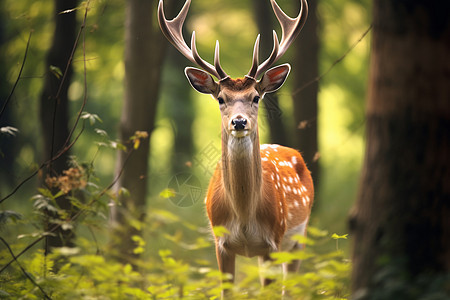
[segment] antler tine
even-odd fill
[[[301,0],[301,8],[299,13],[296,18],[291,18],[284,13],[276,2],[275,0],[271,0],[272,7],[277,18],[282,28],[282,38],[279,44],[277,36],[274,30],[274,47],[272,52],[268,59],[258,66],[256,71],[253,77],[251,72],[255,69],[253,65],[248,75],[248,76],[256,78],[264,72],[285,53],[294,40],[297,36],[305,24],[308,13],[308,6],[306,0]]]
[[[187,0],[180,12],[175,18],[169,21],[165,17],[163,6],[163,0],[160,0],[158,7],[158,22],[163,33],[172,45],[189,60],[194,63],[197,64],[206,71],[219,79],[222,79],[227,77],[226,73],[222,69],[216,70],[214,66],[202,59],[197,52],[195,40],[195,32],[192,33],[191,48],[186,44],[182,34],[182,28],[190,6],[191,0]]]
[[[196,45],[195,31],[192,32],[191,43],[191,49],[190,51],[193,58],[192,62],[197,64],[206,71],[220,79],[221,78],[218,73],[213,66],[204,60],[200,57],[197,50]]]
[[[258,35],[255,42],[254,49],[253,53],[252,66],[247,76],[248,77],[255,79],[255,76],[258,68],[259,58],[259,50],[260,38],[260,34],[258,34]]]
[[[224,71],[221,66],[220,64],[219,47],[219,42],[217,39],[216,43],[214,59],[214,65],[217,72],[220,77],[221,80],[229,77]]]

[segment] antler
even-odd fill
[[[191,44],[191,48],[185,43],[182,33],[182,28],[188,12],[191,0],[187,0],[180,12],[173,20],[166,20],[163,8],[163,0],[160,0],[158,7],[158,20],[161,30],[169,41],[175,46],[177,50],[193,63],[197,64],[206,71],[216,77],[220,80],[229,77],[224,71],[220,65],[219,56],[219,43],[217,40],[216,44],[214,60],[214,66],[202,59],[199,55],[196,48],[195,31],[192,33]]]
[[[259,57],[259,44],[260,36],[257,37],[254,48],[253,57],[253,64],[247,76],[255,79],[264,72],[283,55],[300,32],[306,21],[308,13],[308,6],[306,0],[301,0],[301,8],[299,14],[295,19],[291,18],[285,14],[274,0],[271,0],[272,7],[277,18],[282,28],[282,36],[281,43],[279,43],[277,35],[274,30],[273,33],[274,46],[271,55],[262,64],[258,65]]]

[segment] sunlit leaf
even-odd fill
[[[348,234],[340,235],[339,235],[335,233],[333,234],[332,234],[331,238],[334,239],[346,239],[348,238]]]
[[[108,135],[106,131],[98,128],[95,128],[94,131],[101,136],[107,137]]]
[[[213,229],[214,235],[217,237],[222,237],[226,234],[230,234],[229,230],[223,226],[214,226]]]
[[[18,131],[19,133],[19,130],[17,128],[9,126],[4,126],[6,127],[0,127],[0,134],[10,135],[11,136],[15,136]]]
[[[50,71],[55,77],[59,79],[61,78],[63,74],[60,68],[56,66],[52,65],[51,64],[49,68],[50,70]]]
[[[324,237],[328,235],[328,231],[319,229],[319,228],[312,226],[308,226],[308,227],[307,231],[309,236],[320,238],[320,237]]]
[[[135,139],[133,144],[133,148],[136,150],[139,148],[140,144],[140,139]]]
[[[172,198],[176,196],[176,194],[174,190],[170,188],[165,188],[167,189],[162,190],[159,195],[163,198],[166,199]]]

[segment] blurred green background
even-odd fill
[[[319,81],[319,145],[321,173],[316,191],[317,204],[313,209],[311,224],[332,233],[347,234],[346,222],[348,213],[356,195],[364,148],[364,103],[367,85],[370,36],[366,36],[340,62],[335,64],[360,38],[370,25],[370,2],[366,0],[323,0],[318,2],[319,36],[320,41],[319,74],[327,72]],[[148,250],[157,253],[158,249],[171,248],[176,255],[215,259],[212,249],[185,254],[185,248],[177,246],[177,233],[180,240],[187,241],[201,237],[209,240],[208,224],[202,201],[214,166],[205,161],[204,152],[209,149],[220,155],[220,115],[217,103],[208,96],[197,93],[191,88],[183,73],[183,68],[192,64],[180,57],[175,61],[166,60],[162,75],[162,87],[157,114],[156,129],[151,134],[151,151],[148,202],[148,213],[163,209],[188,222],[199,226],[205,230],[181,233],[177,223],[159,229],[173,238],[158,238],[151,231],[155,224],[148,224]],[[0,53],[2,57],[0,67],[0,99],[5,100],[14,85],[21,66],[29,34],[32,32],[28,54],[23,73],[2,121],[19,130],[15,137],[0,135],[3,158],[1,168],[0,196],[4,197],[43,162],[40,151],[42,141],[38,118],[39,97],[42,89],[46,51],[50,45],[53,29],[51,1],[25,0],[2,0],[0,4]],[[98,115],[102,121],[87,127],[71,153],[81,162],[90,162],[95,158],[94,165],[100,186],[107,186],[113,179],[117,152],[103,147],[96,157],[97,145],[103,138],[95,132],[97,128],[106,131],[111,139],[116,139],[122,106],[124,85],[124,29],[125,1],[113,0],[99,0],[90,2],[84,41],[87,61],[87,112]],[[204,59],[212,61],[215,40],[220,39],[222,67],[233,77],[240,77],[247,73],[250,66],[254,40],[257,34],[257,27],[253,19],[251,1],[233,0],[193,0],[185,28],[186,33],[196,31],[198,49]],[[167,188],[172,178],[181,172],[192,174],[200,181],[201,195],[194,205],[181,207],[160,196],[161,191]],[[84,93],[83,48],[78,46],[74,59],[75,77],[69,89],[72,122],[80,108]],[[10,198],[0,205],[0,210],[15,210],[26,216],[32,212],[31,196],[36,194],[37,180],[33,179],[24,185]],[[289,78],[279,93],[282,118],[289,138],[293,139],[297,127],[292,116],[292,95],[297,88]],[[186,153],[182,147],[175,149],[175,138],[184,130],[189,130],[193,136],[186,142]],[[260,111],[260,134],[262,143],[268,142],[268,129],[264,117],[264,111]],[[292,17],[295,13],[293,0],[278,0],[279,5]],[[295,49],[290,49],[278,63],[291,62]],[[21,228],[3,230],[2,235],[23,233]],[[290,78],[302,70],[293,69]],[[342,243],[341,247],[348,251],[348,243]],[[77,15],[80,22],[83,16],[81,9]],[[178,119],[186,119],[185,123],[173,122]],[[106,240],[106,236],[98,236],[99,240]],[[188,100],[190,105],[179,105]],[[107,221],[98,226],[107,227]]]

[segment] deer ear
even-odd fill
[[[279,89],[283,84],[287,78],[289,74],[291,68],[289,64],[285,64],[272,68],[265,72],[265,73],[261,79],[258,83],[259,89],[261,93],[268,93],[273,92]]]
[[[210,74],[202,70],[196,68],[188,67],[186,68],[185,69],[185,73],[190,83],[194,89],[201,93],[210,94],[215,94],[217,90],[218,84],[215,82]]]

